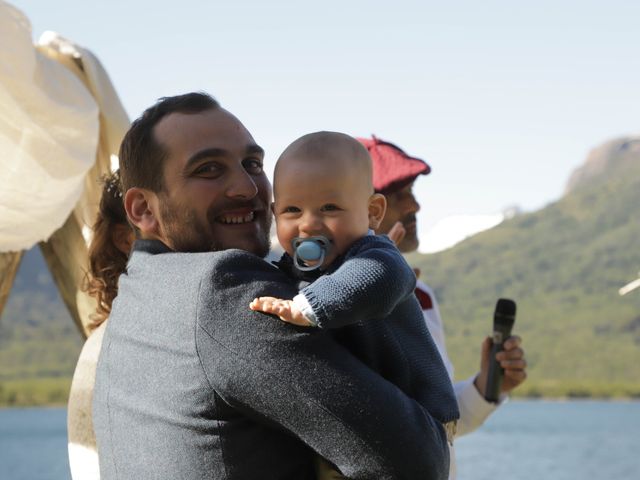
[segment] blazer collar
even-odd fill
[[[156,254],[169,253],[174,252],[169,247],[162,242],[158,240],[143,239],[139,239],[134,242],[133,249],[134,252],[143,252],[154,255]]]

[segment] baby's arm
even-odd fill
[[[339,328],[351,324],[385,318],[403,301],[413,295],[416,279],[414,272],[391,241],[383,236],[366,236],[354,244],[346,256],[343,264],[333,273],[322,276],[301,291],[315,314],[316,323],[322,328]]]
[[[250,309],[276,315],[283,321],[301,326],[318,326],[324,328],[337,328],[363,321],[387,316],[403,298],[413,294],[416,279],[415,275],[393,243],[385,237],[367,236],[354,245],[342,266],[335,272],[321,277],[304,289],[291,301],[272,297],[262,297],[254,299],[250,305]]]

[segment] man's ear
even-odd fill
[[[369,229],[377,230],[381,223],[384,217],[386,210],[387,203],[386,202],[386,198],[383,194],[375,193],[369,198],[369,204],[368,208],[369,214]]]
[[[128,189],[124,196],[124,206],[128,217],[130,221],[141,233],[142,238],[157,238],[159,234],[159,225],[157,215],[157,195],[149,190],[136,187]]]

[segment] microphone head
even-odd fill
[[[511,316],[515,316],[516,312],[516,304],[513,300],[509,299],[500,298],[497,302],[496,307],[496,313],[503,315]]]
[[[499,325],[511,328],[515,322],[516,308],[516,304],[513,300],[501,298],[497,302],[495,311],[494,316],[494,325]]]

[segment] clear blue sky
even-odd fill
[[[335,130],[357,135],[376,134],[429,161],[433,173],[417,182],[417,191],[424,209],[419,216],[423,231],[439,219],[453,213],[494,213],[513,203],[531,211],[559,198],[570,172],[583,162],[589,150],[609,138],[640,132],[640,1],[466,1],[444,2],[422,1],[210,1],[68,1],[16,0],[12,2],[31,19],[35,39],[45,30],[53,30],[92,50],[104,63],[131,118],[136,116],[159,97],[194,90],[207,90],[240,118],[267,151],[267,168],[270,172],[279,152],[298,135],[321,129]]]

